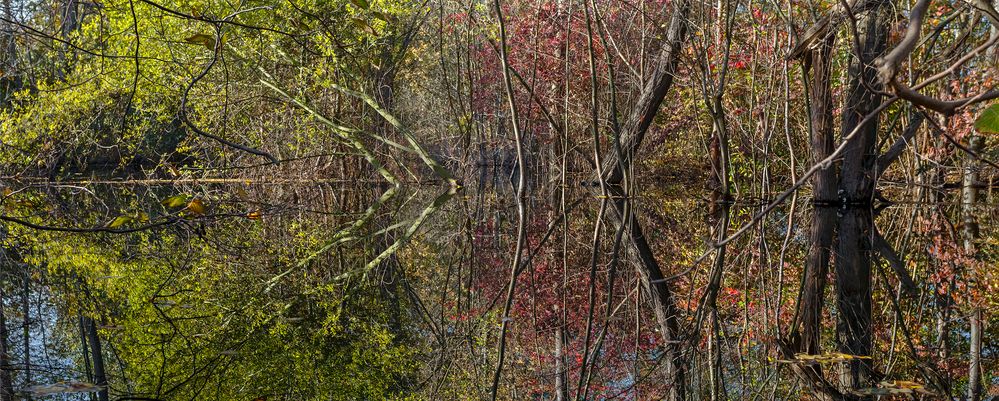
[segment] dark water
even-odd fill
[[[273,178],[267,175],[218,179],[6,181],[2,290],[9,368],[14,385],[27,398],[53,393],[54,399],[460,399],[485,399],[495,389],[502,399],[555,399],[560,391],[585,399],[659,399],[674,391],[679,370],[688,399],[794,399],[812,393],[799,374],[811,368],[834,384],[841,375],[865,374],[868,394],[900,393],[931,398],[962,394],[967,383],[973,317],[986,321],[982,358],[987,388],[996,383],[995,314],[996,197],[986,187],[972,204],[962,204],[959,191],[930,192],[916,187],[885,185],[884,196],[896,202],[877,202],[874,207],[814,207],[804,192],[760,214],[777,195],[755,188],[735,202],[715,202],[698,177],[676,176],[640,181],[628,192],[581,186],[587,174],[560,174],[555,168],[530,176],[521,225],[514,188],[519,171],[500,155],[473,166],[447,165],[457,180],[429,179],[392,185],[375,175],[351,179]],[[816,226],[835,239],[820,256],[830,264],[819,299],[818,353],[795,357],[788,347],[800,346],[800,304]]]

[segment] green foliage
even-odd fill
[[[999,134],[999,104],[994,104],[985,109],[978,117],[975,121],[974,128],[980,132],[994,134]]]

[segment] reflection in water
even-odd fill
[[[509,322],[505,390],[511,398],[550,399],[583,391],[595,398],[657,399],[684,389],[734,396],[752,391],[793,392],[795,375],[836,387],[833,375],[860,381],[903,376],[942,387],[954,373],[925,367],[958,358],[968,340],[968,323],[958,316],[968,305],[960,298],[973,296],[955,276],[971,278],[990,273],[985,262],[964,251],[964,242],[949,223],[961,205],[891,205],[882,209],[813,207],[797,202],[781,207],[747,234],[717,249],[706,263],[691,263],[760,210],[761,206],[725,203],[711,209],[692,192],[630,196],[620,188],[535,186],[531,192],[524,254],[508,318],[502,315],[515,234],[516,209],[506,188],[479,170],[473,173],[488,183],[386,186],[346,183],[180,181],[173,183],[13,183],[6,204],[41,230],[18,224],[5,225],[3,307],[12,381],[29,393],[100,391],[101,398],[136,399],[373,399],[415,394],[446,399],[485,397],[495,364],[499,322]],[[827,290],[802,268],[810,262],[836,273]],[[789,349],[813,350],[818,345],[839,352],[796,357]],[[980,236],[990,239],[992,207],[981,219]],[[64,232],[92,227],[122,231],[149,226],[131,233]],[[869,277],[868,283],[843,277]]]

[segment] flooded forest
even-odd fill
[[[560,400],[805,400],[838,401],[912,400],[999,401],[999,120],[999,5],[991,0],[2,0],[0,6],[0,400],[240,400]]]

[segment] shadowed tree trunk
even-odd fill
[[[616,229],[624,223],[628,239],[631,243],[633,252],[639,264],[639,270],[643,289],[658,323],[659,334],[663,340],[666,355],[663,364],[667,377],[672,379],[672,383],[666,383],[669,389],[666,400],[677,401],[686,399],[686,362],[681,345],[679,318],[679,311],[676,305],[673,294],[651,247],[646,239],[635,213],[625,213],[629,200],[622,188],[611,185],[609,194],[613,200],[614,212],[609,214]],[[627,221],[621,220],[625,216],[629,217]],[[634,205],[629,206],[635,211]]]
[[[835,167],[819,170],[812,178],[813,213],[810,228],[810,243],[796,316],[783,353],[788,358],[799,352],[811,355],[820,354],[822,319],[826,279],[829,269],[836,222],[836,207],[837,177]],[[806,54],[806,69],[811,66],[810,105],[810,159],[813,164],[819,163],[833,152],[834,146],[833,134],[834,126],[831,84],[832,61],[831,54],[836,36],[828,35]],[[795,373],[805,381],[818,399],[827,400],[841,399],[842,395],[833,384],[825,381],[820,364],[797,364],[792,366]]]
[[[871,256],[872,216],[869,208],[859,207],[848,207],[843,210],[840,222],[836,257],[837,303],[837,342],[840,352],[852,355],[865,356],[871,355],[872,347],[871,317],[872,310],[871,301]],[[848,389],[870,387],[871,375],[869,359],[854,359],[844,363],[841,379],[841,384]]]
[[[14,396],[12,380],[10,372],[11,366],[11,360],[9,352],[8,333],[6,322],[4,305],[5,301],[5,295],[2,289],[2,284],[0,284],[0,401],[14,401]],[[5,263],[5,261],[0,261],[0,263]]]
[[[565,331],[565,327],[561,327],[556,330],[555,339],[555,401],[564,401],[568,400],[568,372],[566,368],[566,364],[564,352],[564,348],[566,340]]]
[[[860,49],[857,49],[862,59],[852,58],[849,69],[849,88],[843,113],[842,130],[844,138],[860,127],[859,132],[847,143],[842,163],[839,186],[840,195],[847,203],[865,205],[869,205],[873,194],[877,153],[876,147],[879,117],[872,118],[864,125],[860,126],[861,121],[876,109],[882,101],[882,95],[877,92],[882,86],[879,82],[874,60],[885,52],[888,31],[891,23],[890,4],[887,0],[881,0],[879,6],[870,12],[863,15],[858,22],[858,39]]]
[[[800,351],[812,355],[820,353],[821,319],[826,278],[830,262],[830,249],[832,245],[835,223],[836,173],[835,168],[831,167],[820,171],[813,176],[813,199],[814,211],[811,224],[810,245],[802,291],[801,302],[798,312],[801,326]],[[830,82],[831,66],[831,51],[835,37],[831,36],[812,51],[811,120],[811,161],[816,164],[830,155],[833,150],[833,129],[832,98]],[[820,371],[818,366],[813,368]]]
[[[91,318],[84,315],[83,322],[86,338],[89,348],[93,368],[92,368],[94,384],[104,387],[97,393],[99,401],[109,401],[107,385],[108,385],[103,356],[101,342],[97,332],[96,322]]]
[[[855,35],[850,36],[859,47],[850,63],[848,92],[843,114],[842,131],[844,139],[858,129],[858,133],[847,142],[843,158],[839,183],[839,195],[844,205],[840,221],[836,257],[837,303],[837,344],[840,352],[862,356],[870,356],[872,350],[871,321],[872,300],[871,273],[872,226],[871,203],[876,175],[878,117],[871,118],[864,126],[859,124],[880,105],[882,98],[878,76],[874,61],[886,51],[888,33],[892,19],[890,0],[880,0],[872,10],[858,19]],[[854,359],[844,363],[840,384],[847,390],[871,386],[871,364],[870,359]]]

